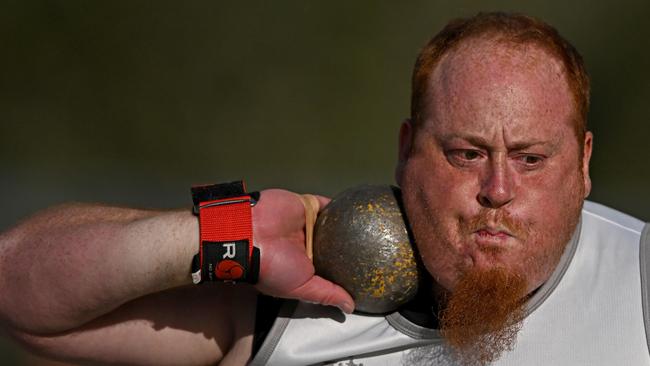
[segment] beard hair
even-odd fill
[[[487,270],[471,270],[462,276],[454,290],[443,301],[443,309],[440,314],[440,324],[441,334],[450,346],[456,359],[463,365],[484,365],[498,359],[503,352],[513,348],[525,314],[526,291],[527,285],[525,280],[522,276],[511,273],[502,268],[494,268]]]

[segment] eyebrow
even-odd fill
[[[452,139],[461,139],[466,141],[478,147],[487,148],[491,146],[490,140],[480,136],[470,134],[458,133],[451,133],[442,136],[441,141],[448,141]],[[527,141],[515,142],[507,145],[509,150],[521,150],[535,146],[540,145],[549,146],[553,149],[557,148],[557,143],[555,142],[544,140],[529,140]]]

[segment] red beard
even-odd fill
[[[462,364],[483,365],[491,362],[499,358],[503,351],[512,349],[525,314],[524,309],[527,283],[522,276],[510,273],[501,268],[486,270],[475,270],[467,272],[459,281],[453,292],[443,302],[443,310],[440,314],[441,333],[451,347]]]

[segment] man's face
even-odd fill
[[[431,77],[428,95],[430,99],[420,126],[416,132],[408,121],[403,125],[400,137],[400,166],[396,175],[403,192],[405,205],[421,257],[426,267],[438,284],[451,292],[464,273],[500,268],[523,277],[526,282],[526,291],[530,292],[547,280],[557,263],[577,223],[583,200],[590,189],[588,166],[591,150],[591,134],[586,135],[583,160],[573,126],[575,116],[573,98],[566,81],[561,64],[545,52],[533,46],[516,47],[483,40],[470,40],[444,56]]]

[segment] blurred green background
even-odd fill
[[[451,18],[489,10],[519,11],[543,18],[558,28],[584,55],[593,83],[590,125],[596,136],[592,170],[594,186],[591,198],[650,221],[649,123],[650,105],[649,1],[622,1],[526,1],[431,1],[389,2],[305,1],[275,2],[251,1],[243,3],[210,1],[174,2],[3,1],[0,13],[0,204],[0,231],[38,209],[64,201],[93,201],[147,207],[172,207],[189,206],[189,185],[245,178],[253,190],[274,186],[331,195],[357,183],[392,183],[399,123],[408,115],[410,71],[419,48]],[[5,341],[0,339],[0,364],[34,364]]]

